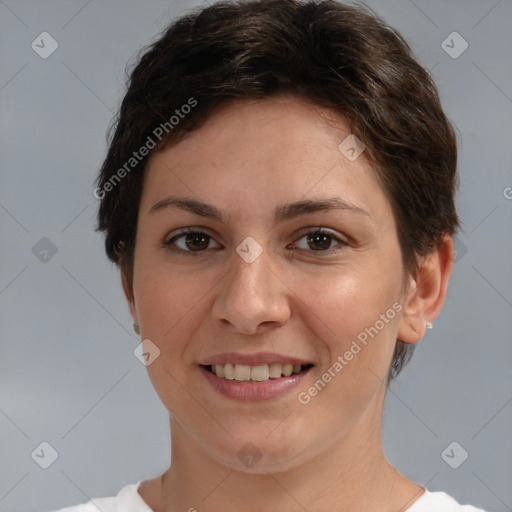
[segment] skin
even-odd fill
[[[388,371],[397,338],[412,344],[424,337],[425,323],[436,318],[444,301],[453,260],[453,242],[449,236],[429,257],[422,259],[417,277],[405,276],[393,212],[364,153],[352,163],[337,148],[350,133],[349,126],[330,112],[288,95],[261,101],[238,101],[223,107],[180,143],[150,156],[139,211],[132,283],[123,274],[123,285],[133,319],[141,325],[141,339],[151,339],[161,353],[148,368],[150,379],[170,415],[172,459],[169,469],[159,477],[142,482],[138,493],[155,512],[196,510],[200,512],[282,510],[292,511],[404,511],[422,495],[423,489],[396,471],[384,457],[381,438],[381,421]],[[222,396],[202,377],[197,364],[209,356],[227,352],[255,353],[265,351],[298,357],[315,364],[296,389],[267,402],[239,402]],[[349,347],[358,334],[378,320],[396,302],[403,308],[306,406],[297,400],[298,392],[307,390]],[[322,199],[338,197],[365,210],[367,215],[348,210],[322,210],[279,221],[273,217],[275,206],[307,199]],[[173,206],[150,212],[152,206],[171,195],[195,199],[216,206],[224,216],[221,222]],[[186,245],[185,235],[174,243],[181,253],[173,252],[164,244],[186,227],[194,227],[212,237]],[[235,250],[248,235],[254,238],[264,251],[254,262],[248,264]],[[252,468],[245,467],[236,453],[250,441],[263,456]],[[332,233],[326,244],[308,242],[307,234],[320,226]]]

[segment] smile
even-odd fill
[[[309,364],[277,363],[268,364],[252,365],[236,364],[229,363],[225,364],[218,364],[205,366],[206,369],[217,377],[228,380],[244,381],[263,382],[272,379],[278,379],[284,377],[288,377],[292,375],[299,374],[313,365]]]
[[[268,364],[241,364],[231,363],[221,364],[199,365],[198,368],[205,379],[214,390],[227,398],[245,402],[255,402],[276,399],[289,393],[305,379],[313,368],[314,364],[284,363],[277,363],[273,362]]]

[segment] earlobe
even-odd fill
[[[439,314],[446,298],[448,284],[453,265],[454,253],[454,246],[451,236],[445,236],[441,244],[429,255],[421,259],[416,277],[410,279],[410,285],[403,304],[403,313],[401,319],[397,338],[407,343],[415,343],[421,340],[425,334],[426,329],[430,327],[432,322]]]

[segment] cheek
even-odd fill
[[[161,265],[153,263],[141,266],[140,273],[135,277],[134,286],[137,309],[144,336],[152,340],[160,349],[164,353],[173,355],[172,361],[179,361],[175,356],[182,354],[194,330],[199,324],[198,317],[205,314],[204,309],[208,294],[214,283],[205,276],[198,277],[190,274],[190,270],[183,268],[173,270],[169,265]]]
[[[316,376],[321,382],[312,388],[302,389],[301,403],[311,401],[313,407],[322,409],[322,414],[332,419],[333,424],[350,426],[350,418],[357,419],[371,401],[382,395],[383,387],[382,383],[386,381],[395,344],[401,307],[399,300],[400,282],[389,273],[373,270],[367,264],[364,268],[348,269],[313,280],[297,279],[293,286],[299,297],[303,299],[300,315],[304,323],[317,341],[319,352],[323,350],[322,373]],[[333,409],[332,404],[338,404]]]
[[[312,276],[298,275],[288,285],[298,297],[297,305],[300,309],[300,315],[304,322],[330,349],[333,358],[343,353],[352,340],[356,339],[358,335],[378,323],[378,330],[387,333],[395,324],[396,312],[392,307],[399,297],[399,282],[381,269],[371,269],[371,264],[349,267],[319,275]],[[383,313],[386,317],[385,327],[380,319]],[[387,316],[385,312],[392,309]]]
[[[135,255],[134,268],[134,290],[138,313],[145,318],[159,321],[146,322],[146,327],[157,328],[156,332],[160,334],[170,329],[177,318],[184,315],[187,311],[191,309],[193,300],[201,293],[202,285],[201,280],[196,277],[198,272],[186,265],[175,265],[164,248],[155,247],[156,234],[151,237],[150,231],[146,236],[142,235]]]
[[[147,368],[148,374],[155,390],[168,410],[179,414],[185,410],[200,423],[205,421],[204,412],[195,409],[195,402],[185,390],[190,386],[190,370],[194,362],[194,355],[190,349],[190,343],[206,314],[207,293],[211,286],[204,280],[173,271],[167,266],[147,265],[147,272],[141,272],[137,279],[136,293],[137,307],[143,337],[151,340],[160,350],[159,356]]]

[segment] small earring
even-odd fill
[[[140,333],[140,327],[139,323],[135,322],[134,321],[133,326],[134,331],[138,336]]]
[[[426,322],[426,329],[431,329],[433,328],[433,324],[430,322]]]

